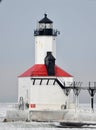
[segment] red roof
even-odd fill
[[[38,76],[48,76],[48,74],[47,69],[45,64],[36,64],[30,68],[18,77],[25,77]],[[74,77],[68,73],[56,65],[55,66],[55,76],[60,77]]]

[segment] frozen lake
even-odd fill
[[[11,103],[0,103],[0,129],[3,130],[13,130],[11,129],[18,130],[16,129],[22,130],[20,129],[24,130],[27,129],[25,130],[32,129],[30,130],[35,129],[33,130],[37,129],[42,130],[40,129],[45,130],[51,129],[54,130],[62,130],[60,129],[69,130],[73,130],[71,129],[76,130],[82,130],[80,129],[84,130],[88,130],[93,129],[95,130],[96,129],[96,125],[86,125],[81,128],[67,127],[67,128],[65,127],[61,128],[60,124],[57,122],[19,122],[21,121],[15,122],[8,122],[4,123],[3,121],[6,114],[6,111],[10,109],[14,109],[12,107],[15,105]],[[85,111],[89,111],[90,109],[89,110],[90,105],[88,104],[84,105],[80,105],[80,107],[82,107]]]

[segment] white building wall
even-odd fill
[[[44,60],[48,51],[51,51],[54,57],[56,58],[56,37],[54,36],[35,36],[35,64],[44,64]]]
[[[28,77],[20,77],[22,78],[18,78],[18,103],[20,99],[20,97],[23,97],[25,103],[26,102],[27,103],[28,102],[29,104],[30,100],[30,93],[29,89],[31,86],[30,78]]]
[[[55,86],[51,85],[40,85],[42,86],[38,85],[35,85],[31,87],[31,94],[30,98],[31,104],[36,104],[36,108],[34,109],[61,109],[61,105],[64,104],[65,104],[66,100],[66,96],[65,96],[63,91],[62,90],[58,85],[53,85]]]
[[[36,80],[35,83],[35,85],[33,85],[33,81],[30,79],[33,77],[22,77],[18,79],[18,103],[21,96],[22,98],[23,96],[24,102],[25,103],[29,103],[29,107],[31,104],[35,104],[36,106],[32,108],[30,107],[29,109],[41,110],[46,109],[56,110],[61,109],[61,106],[64,105],[68,104],[70,102],[66,100],[71,100],[73,95],[73,90],[71,93],[69,97],[66,97],[65,93],[64,95],[64,91],[56,82],[54,86],[53,84],[53,79],[52,81],[50,80],[48,85],[46,85],[47,80],[43,80],[42,83],[42,85],[40,85],[40,80]],[[68,77],[63,78],[59,77],[60,81],[62,78],[62,82],[66,81],[65,82],[67,83],[68,81],[71,82],[73,81],[71,77],[68,78]],[[43,76],[42,78],[44,78]]]

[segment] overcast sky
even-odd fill
[[[56,63],[61,67],[68,72],[73,75],[76,81],[82,81],[84,86],[90,81],[96,81],[96,0],[3,0],[0,4],[0,102],[16,102],[18,94],[18,79],[17,77],[29,68],[34,65],[34,38],[33,34],[35,27],[36,29],[37,22],[43,18],[44,13],[47,13],[49,18],[54,22],[54,28],[59,30],[60,34],[57,39],[57,54]],[[85,101],[89,100],[89,95],[87,91],[86,94],[81,94],[81,101],[83,96],[84,99],[85,97]]]

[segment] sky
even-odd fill
[[[54,22],[54,28],[59,30],[60,34],[57,38],[57,52],[56,63],[65,70],[74,76],[74,80],[83,82],[82,86],[88,86],[89,81],[93,82],[96,81],[96,24],[96,0],[2,0],[0,3],[0,102],[17,102],[18,92],[18,76],[24,72],[29,68],[34,65],[35,60],[35,56],[34,47],[35,49],[34,40],[34,29],[36,29],[37,24],[39,20],[43,18],[44,13],[47,13],[49,18]],[[90,97],[88,92],[80,92],[80,100],[82,101],[89,102]]]

